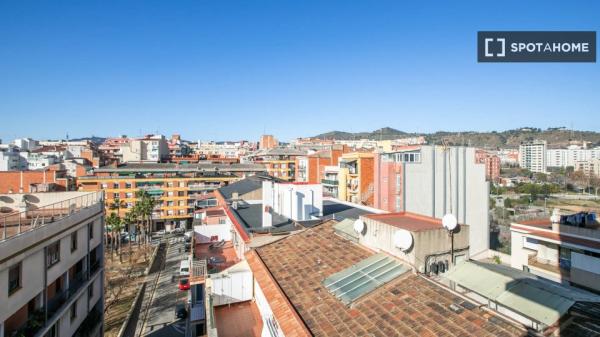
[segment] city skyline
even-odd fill
[[[266,2],[259,5],[243,3],[96,3],[44,4],[4,3],[0,5],[0,35],[5,43],[0,51],[0,89],[3,93],[0,108],[3,118],[0,139],[29,136],[36,138],[81,137],[90,135],[115,136],[114,130],[130,136],[158,131],[166,135],[177,132],[195,139],[256,139],[263,133],[274,134],[284,141],[335,130],[354,132],[373,130],[387,126],[408,132],[427,133],[438,131],[505,130],[531,125],[542,128],[561,126],[577,129],[600,130],[600,122],[597,118],[600,71],[597,64],[481,64],[476,61],[476,33],[481,30],[599,30],[599,4],[587,1],[560,3],[510,1],[499,4],[470,2],[432,7],[389,2],[348,4],[339,2],[302,4]],[[23,123],[23,118],[44,123]]]

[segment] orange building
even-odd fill
[[[497,181],[500,177],[500,173],[501,161],[499,156],[490,153],[483,150],[476,150],[475,157],[476,163],[485,164],[486,179],[490,181]]]
[[[278,140],[272,135],[262,135],[260,139],[259,149],[271,149],[277,147],[279,144]]]
[[[73,181],[66,175],[66,170],[62,169],[57,165],[53,165],[44,170],[24,171],[0,171],[0,193],[30,193],[56,191],[65,191],[73,189]]]
[[[297,157],[295,162],[296,174],[296,181],[300,182],[317,183],[321,183],[321,180],[324,178],[326,166],[337,166],[339,162],[339,158],[344,154],[349,152],[350,150],[346,145],[336,144],[328,148],[306,156]]]
[[[346,175],[345,179],[337,178],[346,182],[346,189],[345,193],[340,193],[339,198],[350,202],[372,206],[374,200],[373,196],[374,192],[374,154],[363,152],[344,153],[339,160],[340,171],[339,175]]]

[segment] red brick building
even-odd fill
[[[66,175],[66,170],[62,169],[57,165],[53,165],[44,170],[26,171],[0,171],[0,193],[27,193],[71,190],[73,187],[73,180]]]
[[[495,182],[499,179],[500,175],[501,160],[498,156],[483,150],[477,150],[475,155],[476,163],[481,163],[485,164],[486,178],[487,180]]]

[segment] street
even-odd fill
[[[150,304],[148,311],[140,314],[145,315],[145,322],[142,328],[143,331],[142,336],[168,336],[178,337],[185,336],[186,320],[175,319],[175,307],[177,303],[185,303],[187,300],[187,291],[182,291],[178,289],[178,278],[173,276],[179,275],[179,269],[180,261],[186,258],[184,251],[184,236],[165,238],[168,240],[166,258],[163,268],[159,272],[158,280],[156,281],[156,274],[149,275],[148,293]],[[154,281],[156,285],[154,288]]]

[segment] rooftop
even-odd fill
[[[256,337],[260,337],[261,335],[263,325],[262,321],[262,317],[255,302],[253,301],[246,301],[248,302],[243,302],[220,306],[214,308],[214,312],[216,321],[217,329],[219,337],[236,337],[241,336]]]
[[[146,172],[191,172],[214,171],[223,171],[230,172],[241,171],[266,172],[265,166],[260,164],[238,164],[240,163],[224,164],[201,163],[195,164],[171,163],[127,163],[116,167],[106,166],[95,169],[94,172],[103,173],[108,173],[127,172],[131,173]]]
[[[218,192],[220,192],[224,199],[232,199],[234,193],[238,193],[238,195],[243,195],[262,188],[262,181],[261,177],[257,176],[251,176],[246,178],[230,184],[226,186],[219,188]]]
[[[440,335],[455,336],[473,335],[478,336],[525,336],[524,330],[486,311],[482,311],[476,307],[454,311],[450,309],[450,304],[465,303],[463,299],[422,277],[408,272],[394,279],[385,285],[365,295],[347,307],[324,287],[323,281],[328,277],[370,257],[373,253],[334,234],[333,226],[336,221],[329,221],[323,224],[262,247],[248,253],[248,261],[260,286],[273,308],[274,314],[284,333],[300,335],[339,336],[436,336]],[[303,334],[303,329],[309,330]]]
[[[396,227],[404,229],[413,232],[431,230],[443,228],[441,219],[438,219],[408,212],[397,212],[399,213],[377,214],[371,214],[365,215],[365,217],[374,220]]]

